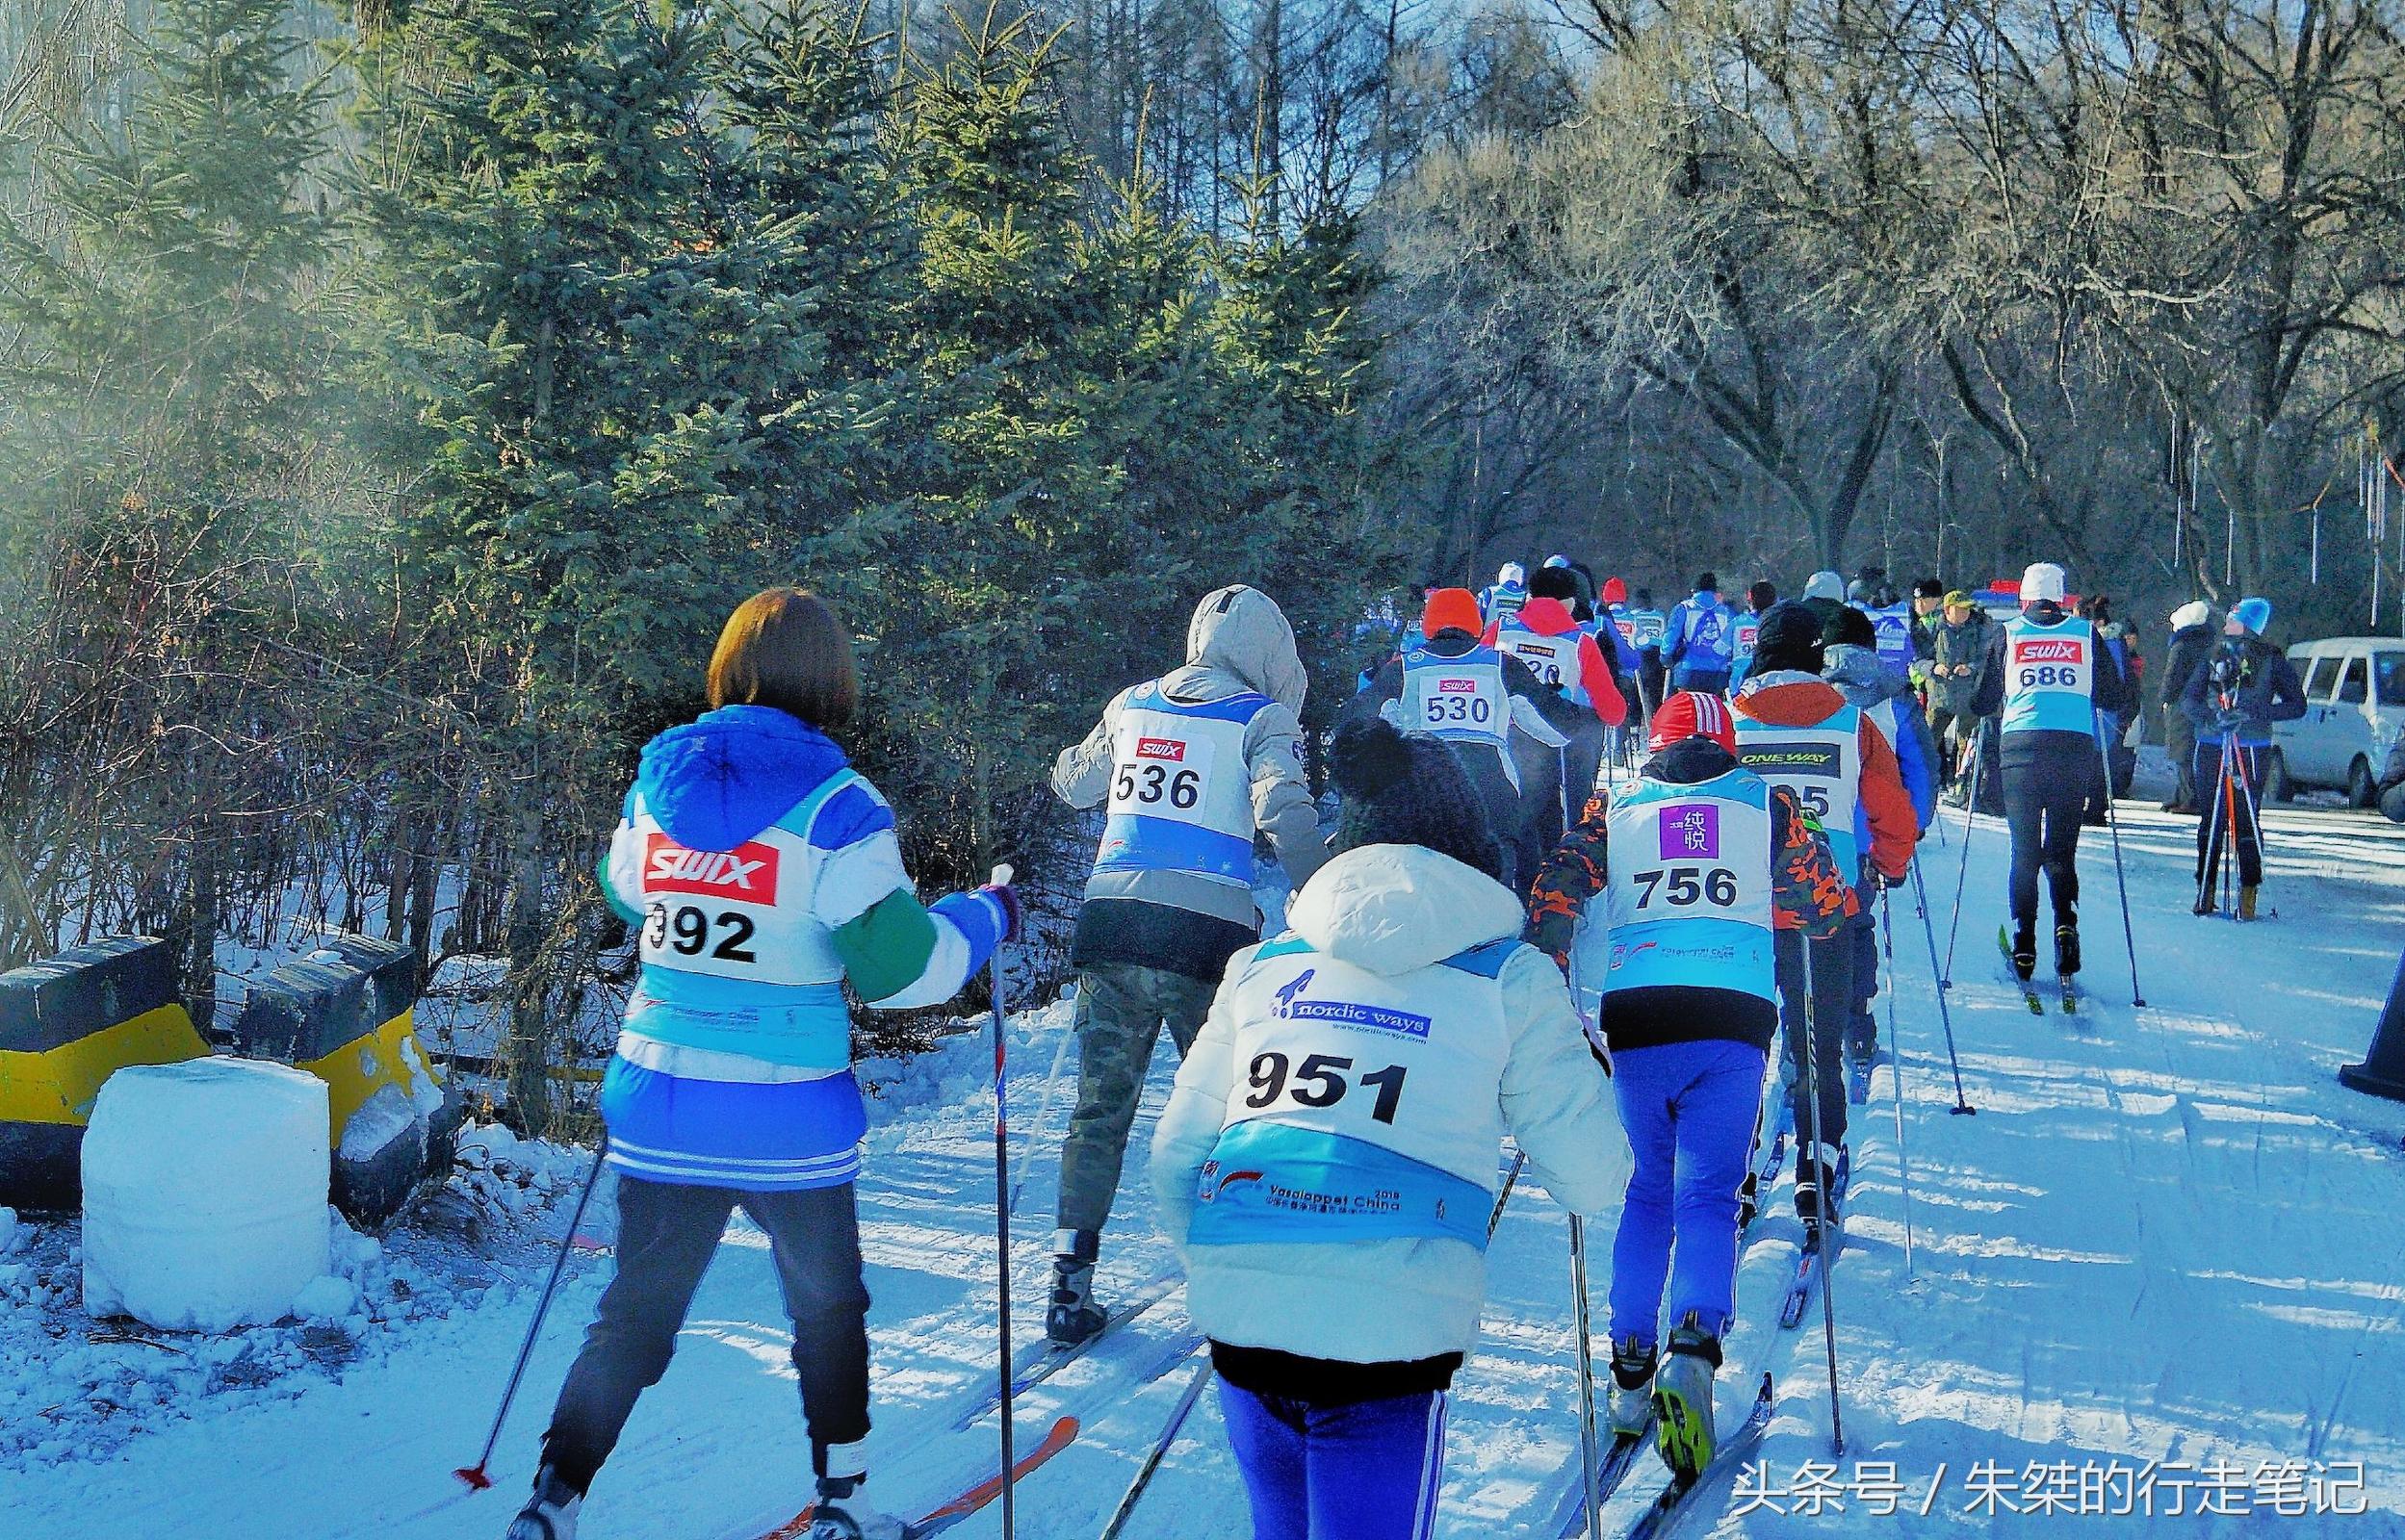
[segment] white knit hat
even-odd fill
[[[1842,603],[1846,596],[1845,578],[1835,571],[1823,570],[1812,575],[1806,583],[1802,598],[1809,600],[1824,600]]]
[[[2039,562],[2026,567],[2021,582],[2019,598],[2022,603],[2046,601],[2059,604],[2064,602],[2067,592],[2066,575],[2063,568],[2055,563]]]
[[[2174,630],[2206,624],[2210,621],[2211,611],[2208,603],[2202,600],[2194,600],[2184,604],[2172,611],[2168,619]]]

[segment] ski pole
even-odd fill
[[[1513,1160],[1492,1207],[1487,1227],[1487,1237],[1491,1240],[1527,1160],[1526,1151],[1516,1149]]]
[[[1580,1382],[1579,1401],[1582,1476],[1589,1540],[1601,1540],[1600,1518],[1599,1464],[1595,1426],[1592,1361],[1587,1259],[1583,1219],[1573,1213],[1569,1219],[1574,1315]]]
[[[2128,951],[2133,989],[2133,1008],[2143,1008],[2146,1004],[2139,988],[2133,929],[2128,900],[2126,879],[2117,815],[2117,799],[2111,795],[2111,764],[2103,730],[2104,716],[2100,710],[2096,715],[2099,728],[2098,740],[2107,779],[2107,811],[2112,845],[2125,936],[2125,945]]]
[[[1936,992],[1956,1094],[1956,1101],[1952,1116],[1975,1115],[1976,1109],[1969,1104],[1964,1093],[1953,1034],[1952,1030],[1950,1006],[1941,981]],[[1933,926],[1928,912],[1926,886],[1916,853],[1911,865],[1918,900],[1918,905],[1931,962],[1933,978],[1937,973],[1938,960],[1934,942]]]
[[[1100,1533],[1099,1540],[1117,1540],[1170,1449],[1174,1446],[1181,1426],[1213,1374],[1214,1366],[1207,1356],[1195,1370],[1164,1427]]]
[[[1965,835],[1958,871],[1957,884],[1944,967],[1938,977],[1938,987],[1941,992],[1952,989],[1951,970],[1957,941],[1974,823],[1984,768],[1983,738],[1975,739],[1975,756],[1969,801],[1965,808]]]
[[[482,1491],[493,1485],[486,1470],[556,1293],[566,1261],[605,1164],[608,1142],[606,1130],[591,1168],[583,1184],[530,1325],[508,1378],[477,1464],[453,1472],[472,1491]]]
[[[1011,1292],[1010,1194],[1006,1088],[1006,1031],[1000,940],[990,956],[990,996],[994,1051],[995,1146],[998,1267],[999,1409],[1001,1534],[1007,1540],[1015,1535],[1015,1459]],[[994,886],[1008,886],[1015,873],[1005,864],[995,867],[991,880]]]
[[[1842,1455],[1844,1448],[1835,1343],[1832,1282],[1834,1257],[1826,1245],[1833,1172],[1824,1164],[1818,1056],[1811,937],[1800,935],[1803,1032],[1801,1050],[1804,1084],[1817,1185],[1817,1195],[1812,1229],[1823,1245],[1821,1277],[1832,1420],[1832,1455]]]
[[[1903,1102],[1902,1065],[1896,1025],[1896,976],[1892,934],[1893,890],[1882,895],[1881,911],[1882,941],[1888,980],[1886,1015],[1893,1082],[1892,1094],[1904,1218],[1904,1254],[1908,1278],[1915,1276],[1911,1182],[1902,1106]]]
[[[1019,1174],[1013,1181],[1009,1194],[1008,1211],[1015,1215],[1026,1184],[1026,1171],[1031,1168],[1034,1145],[1042,1131],[1048,1126],[1069,1050],[1077,1034],[1073,1028],[1063,1034],[1046,1081],[1035,1120],[1022,1141],[1020,1154]]]

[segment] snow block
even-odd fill
[[[157,937],[109,937],[0,975],[0,1202],[31,1210],[73,1210],[80,1195],[80,1153],[95,1099],[113,1072],[129,1065],[169,1064],[203,1057],[209,1052],[178,993],[176,960],[169,945]]]
[[[253,984],[231,1036],[242,1052],[291,1064],[323,1080],[328,1090],[329,1139],[333,1149],[332,1200],[348,1218],[373,1228],[388,1222],[424,1180],[448,1171],[464,1110],[456,1095],[449,1094],[414,1035],[415,958],[404,944],[345,934],[328,939],[309,961],[282,965]]]
[[[127,1314],[160,1329],[216,1332],[282,1320],[312,1281],[330,1271],[326,1085],[285,1065],[213,1056],[174,1065],[128,1066],[114,1073],[96,1100],[84,1148],[83,1275],[86,1310],[93,1317]]]

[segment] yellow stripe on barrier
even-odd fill
[[[411,1045],[424,1073],[439,1086],[443,1076],[421,1045],[414,1042],[414,1005],[374,1031],[350,1041],[325,1056],[295,1065],[323,1080],[328,1085],[332,1138],[338,1143],[350,1117],[381,1088],[394,1085],[408,1094],[413,1082],[403,1045]]]
[[[170,1064],[206,1056],[211,1050],[198,1035],[184,1005],[173,1002],[43,1052],[0,1051],[0,1122],[86,1126],[101,1086],[113,1071],[129,1065]]]

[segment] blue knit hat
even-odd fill
[[[2263,635],[2273,618],[2273,607],[2269,600],[2260,597],[2247,597],[2234,606],[2231,613],[2251,634]]]

